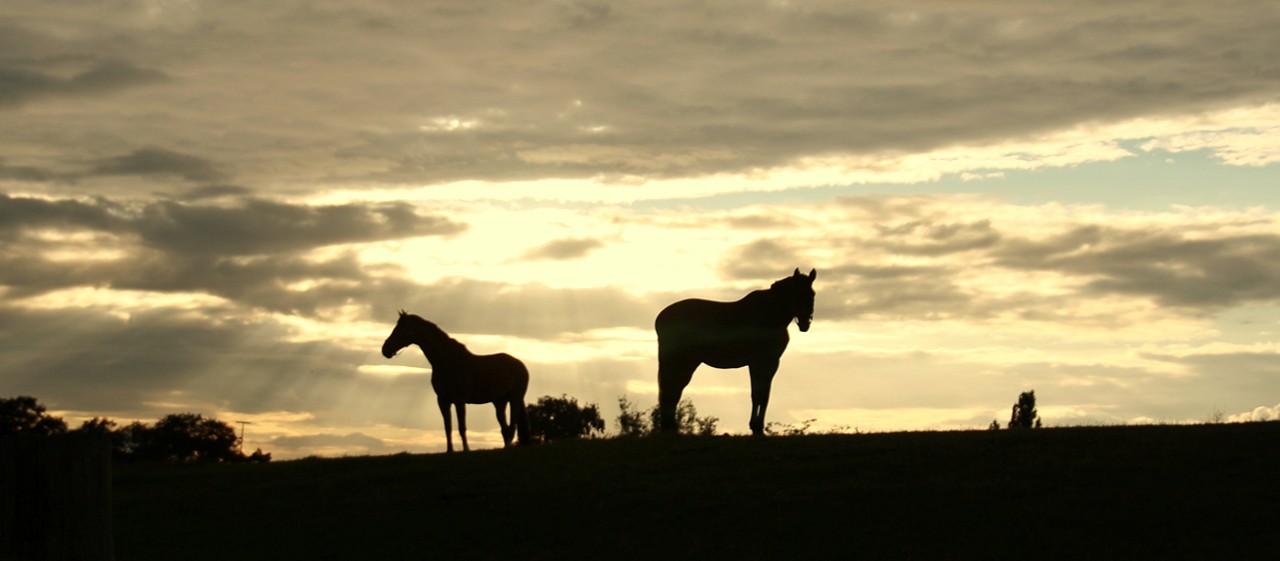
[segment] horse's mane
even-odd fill
[[[782,288],[786,288],[789,286],[788,283],[793,284],[798,281],[802,280],[805,277],[788,276],[773,282],[768,290],[773,290]]]
[[[444,330],[434,323],[419,316],[412,314],[406,314],[405,317],[413,321],[415,325],[429,336],[432,342],[432,346],[442,351],[457,353],[470,353],[464,344],[451,337]]]

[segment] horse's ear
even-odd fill
[[[400,311],[399,309],[399,316],[401,317],[405,317],[403,316],[407,315],[405,310],[401,309]]]
[[[811,282],[816,279],[816,267],[815,269],[811,269],[810,274],[809,272],[808,276]]]
[[[794,271],[793,276],[799,277],[800,275],[801,277],[800,269],[799,271],[798,266]]]

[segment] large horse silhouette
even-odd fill
[[[474,355],[461,343],[451,337],[435,324],[420,317],[400,310],[397,324],[382,346],[382,354],[389,359],[409,344],[417,344],[433,368],[431,381],[444,422],[447,440],[447,451],[453,452],[450,405],[456,409],[458,428],[464,451],[469,450],[466,434],[466,404],[494,403],[505,446],[510,446],[518,430],[520,444],[530,443],[529,426],[524,400],[529,380],[528,370],[522,362],[509,354]],[[506,408],[510,405],[512,424],[508,424]]]
[[[781,355],[789,343],[788,326],[794,317],[801,332],[807,331],[811,324],[815,295],[812,285],[816,277],[816,269],[803,276],[797,267],[792,276],[776,281],[768,290],[755,290],[736,302],[721,302],[698,299],[687,299],[671,304],[660,312],[655,321],[659,347],[659,404],[662,431],[677,432],[676,408],[682,394],[700,363],[721,369],[749,367],[752,407],[749,425],[754,435],[762,435],[772,380],[778,368]]]

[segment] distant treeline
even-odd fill
[[[46,407],[33,397],[20,396],[0,399],[0,435],[20,435],[43,436],[73,433],[100,435],[111,443],[114,458],[121,461],[230,462],[248,461],[269,462],[272,455],[259,449],[250,454],[243,453],[241,440],[230,425],[220,420],[194,413],[177,413],[164,416],[152,424],[136,421],[122,426],[108,417],[93,417],[72,430],[62,418],[49,414]],[[580,404],[577,399],[563,395],[559,397],[544,396],[528,406],[531,432],[537,441],[548,442],[568,439],[604,437],[606,424],[595,403]],[[619,397],[620,413],[616,421],[619,437],[637,437],[655,433],[659,413],[656,405],[647,410],[640,410],[624,397]],[[699,417],[695,407],[690,401],[681,401],[678,411],[680,433],[712,436],[716,433],[718,417]]]
[[[13,435],[46,436],[71,433],[100,435],[110,442],[114,459],[122,461],[228,462],[250,461],[255,462],[269,462],[272,456],[259,449],[246,456],[241,449],[241,442],[232,427],[220,420],[193,413],[179,413],[166,415],[152,425],[136,421],[123,426],[108,418],[97,417],[83,422],[79,428],[70,429],[63,419],[49,414],[44,406],[34,397],[20,396],[12,398],[0,398],[0,436]]]
[[[103,417],[95,417],[82,423],[78,428],[70,429],[63,419],[49,414],[35,397],[20,396],[0,399],[0,435],[47,435],[78,433],[101,435],[110,441],[115,459],[123,461],[231,462],[269,462],[272,455],[259,449],[249,454],[244,453],[241,440],[230,425],[220,420],[194,413],[177,413],[164,416],[152,425],[137,421],[121,426],[116,421]],[[531,433],[536,440],[543,442],[580,438],[605,438],[606,424],[596,403],[582,404],[575,398],[563,394],[559,397],[544,396],[527,406]],[[620,438],[637,437],[655,434],[660,415],[657,405],[643,410],[624,396],[618,398],[619,414],[614,423]],[[719,418],[699,415],[692,401],[681,400],[677,408],[677,423],[681,434],[710,436],[717,434]],[[1041,424],[1036,408],[1034,391],[1021,393],[1013,408],[1009,428],[1038,428]],[[808,419],[797,424],[769,423],[765,430],[769,435],[806,435],[816,419]],[[858,432],[857,428],[838,427],[828,432]],[[993,420],[990,428],[999,429],[999,423]]]

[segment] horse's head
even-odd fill
[[[411,325],[415,316],[407,314],[404,310],[399,310],[399,318],[395,327],[382,346],[382,353],[386,358],[390,358],[394,356],[403,348],[413,343],[412,329]]]
[[[812,286],[816,276],[816,269],[811,270],[808,275],[801,274],[797,267],[792,276],[776,281],[771,288],[778,291],[783,297],[789,310],[797,320],[798,329],[802,332],[807,332],[811,324],[814,308],[815,291]]]

